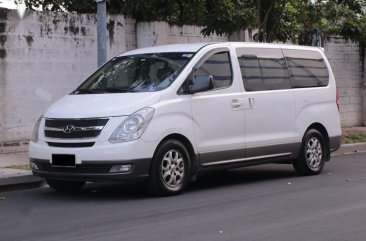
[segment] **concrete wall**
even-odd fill
[[[340,108],[341,122],[343,127],[361,126],[364,125],[364,113],[363,94],[362,92],[364,83],[363,78],[359,47],[359,43],[345,40],[341,38],[333,37],[327,40],[325,47],[325,53],[332,67],[334,73],[338,88],[341,106]]]
[[[79,14],[27,11],[23,19],[19,18],[17,12],[0,8],[0,153],[25,150],[34,124],[39,116],[45,111],[48,106],[61,97],[69,93],[97,68],[96,16],[92,14]],[[161,44],[218,41],[228,41],[229,37],[211,36],[205,37],[201,35],[201,27],[193,26],[172,26],[163,22],[141,23],[136,24],[135,20],[121,16],[109,16],[107,23],[107,57],[110,58],[124,51],[138,47],[152,46]],[[363,98],[363,74],[360,62],[359,48],[358,43],[349,42],[338,38],[331,38],[326,42],[325,51],[333,68],[340,93],[342,126],[359,126],[365,123],[366,98]],[[251,33],[235,33],[230,37],[230,41],[251,41]]]
[[[0,76],[0,151],[24,149],[23,144],[27,144],[34,123],[50,104],[71,91],[96,69],[97,63],[96,19],[95,15],[83,15],[64,13],[42,12],[28,11],[22,20],[15,11],[0,9],[1,39]],[[109,58],[123,51],[136,48],[135,35],[135,21],[121,16],[109,16],[107,29],[109,40],[108,38],[107,54]]]
[[[69,93],[97,68],[97,27],[96,16],[92,14],[78,14],[28,11],[21,20],[15,10],[0,9],[0,152],[25,151],[34,124],[40,115],[45,111],[47,107],[61,97]],[[157,22],[136,24],[135,20],[119,16],[108,16],[107,25],[107,55],[108,59],[124,51],[140,47],[179,42],[181,43],[203,41],[227,41],[229,38],[216,36],[204,37],[200,34],[201,28],[194,26],[171,26],[166,23]]]
[[[203,42],[221,42],[230,40],[225,36],[216,36],[218,35],[206,36],[206,37],[201,34],[202,27],[194,26],[186,26],[188,25],[180,26],[170,25],[165,22],[139,22],[137,25],[137,47],[139,48],[152,46],[166,44],[184,43]]]

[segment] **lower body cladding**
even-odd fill
[[[312,129],[305,134],[302,143],[290,143],[237,150],[195,154],[193,148],[189,148],[189,143],[176,139],[167,139],[158,144],[139,140],[134,142],[115,145],[105,145],[82,148],[65,148],[51,147],[44,144],[30,142],[29,154],[33,174],[44,178],[53,189],[62,191],[79,189],[87,182],[92,182],[112,180],[118,181],[142,179],[148,178],[147,186],[153,194],[164,195],[171,195],[180,193],[188,184],[189,180],[199,172],[212,169],[227,169],[273,162],[293,164],[296,171],[302,175],[315,175],[321,172],[325,163],[330,157],[330,152],[340,148],[340,137],[325,138],[319,131]]]
[[[34,175],[47,179],[57,180],[78,181],[84,181],[93,182],[113,180],[130,180],[147,178],[150,167],[151,159],[140,159],[120,161],[84,161],[80,164],[70,165],[63,165],[60,162],[58,165],[52,164],[50,160],[47,160],[30,158],[31,167]]]

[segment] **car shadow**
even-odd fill
[[[200,174],[195,182],[190,183],[185,193],[189,193],[229,186],[242,185],[251,185],[263,182],[269,182],[280,179],[286,179],[298,177],[293,168],[289,165],[268,164],[265,165],[228,170],[213,171]],[[157,197],[150,195],[144,183],[142,182],[121,183],[117,182],[103,182],[99,183],[87,183],[80,192],[66,193],[61,193],[53,191],[52,189],[48,187],[44,188],[42,195],[46,198],[50,199],[70,201],[71,200],[86,200],[91,201],[105,200],[114,201],[144,199],[156,199]],[[165,199],[170,197],[161,197]]]
[[[196,191],[206,189],[237,185],[250,185],[255,183],[257,184],[261,182],[269,182],[274,180],[294,178],[298,177],[297,173],[296,173],[291,165],[267,164],[264,165],[249,167],[227,170],[223,170],[215,171],[204,173],[199,176],[197,181],[191,184],[189,189],[192,191]]]

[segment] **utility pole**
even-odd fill
[[[96,0],[97,6],[97,34],[98,54],[98,68],[106,62],[106,0]]]

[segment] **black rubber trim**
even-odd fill
[[[82,164],[77,164],[75,168],[60,167],[56,166],[52,166],[50,160],[36,159],[30,159],[30,161],[38,165],[39,170],[32,169],[34,175],[39,176],[46,179],[61,180],[80,181],[91,181],[124,180],[131,180],[144,178],[148,177],[151,161],[150,157],[146,159],[125,160],[117,161],[82,161]],[[118,165],[120,164],[132,164],[133,166],[131,172],[127,173],[109,173],[110,168],[114,165]]]
[[[329,147],[331,152],[335,151],[339,149],[340,149],[341,143],[341,136],[333,136],[335,137],[330,137],[329,140]]]
[[[77,148],[86,147],[90,147],[94,146],[95,142],[89,142],[73,143],[67,143],[51,142],[47,142],[48,145],[52,147],[60,147]]]
[[[263,156],[264,157],[284,153],[290,153],[290,155],[287,155],[287,159],[292,159],[297,158],[299,151],[301,147],[301,143],[287,143],[283,144],[262,146],[232,150],[221,151],[217,152],[201,153],[200,155],[200,159],[202,166],[211,162],[218,162],[227,160],[242,159],[244,163],[247,162],[252,162],[244,159],[252,159],[255,157],[259,157]],[[276,157],[275,158],[269,157],[266,158],[270,163],[272,159],[280,159]]]
[[[56,180],[78,181],[87,181],[91,182],[106,181],[130,180],[146,179],[148,176],[148,174],[132,175],[131,173],[127,174],[117,173],[105,173],[101,174],[95,173],[75,173],[53,172],[47,172],[32,170],[34,175],[37,176],[47,179]]]

